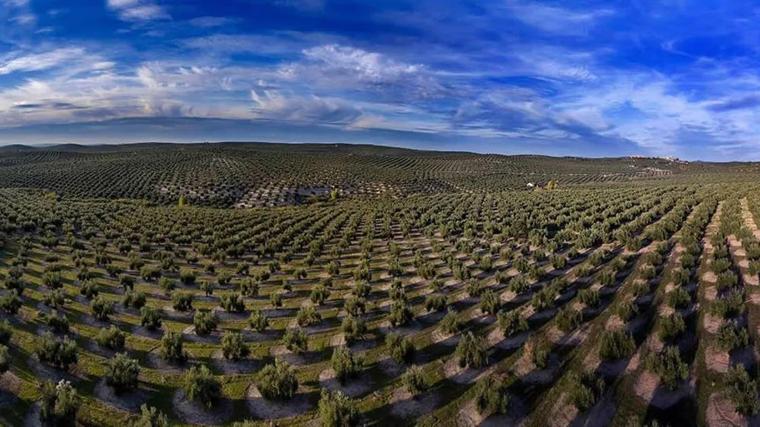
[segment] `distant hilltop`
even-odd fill
[[[688,164],[689,162],[685,160],[681,160],[680,158],[672,156],[665,156],[663,157],[655,156],[635,155],[631,155],[626,158],[635,159],[658,160],[664,160],[675,163]]]

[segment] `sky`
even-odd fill
[[[589,156],[653,155],[708,160],[760,160],[760,2],[699,0],[557,1],[497,0],[223,0],[0,0],[0,144],[250,141],[370,143],[426,149]]]

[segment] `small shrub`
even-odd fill
[[[678,287],[680,288],[676,288],[667,294],[667,302],[669,306],[676,309],[680,308],[684,308],[688,307],[691,302],[691,296],[685,289]]]
[[[102,347],[108,348],[115,351],[123,350],[126,336],[125,333],[112,324],[108,329],[101,329],[96,337],[96,342]]]
[[[183,389],[186,395],[189,400],[198,401],[208,408],[212,408],[221,395],[221,385],[217,379],[205,365],[193,366],[185,373],[183,379]]]
[[[315,325],[321,322],[322,318],[320,314],[314,306],[305,306],[300,308],[296,316],[296,321],[299,326],[304,327]]]
[[[179,311],[184,312],[192,310],[193,295],[189,293],[185,292],[174,292],[172,295],[172,306],[175,310]]]
[[[603,379],[593,373],[585,372],[581,375],[573,373],[570,377],[570,399],[577,408],[582,412],[587,410],[594,405],[605,389],[605,384]]]
[[[237,312],[237,313],[245,311],[245,303],[244,299],[242,295],[237,293],[230,293],[232,294],[220,295],[220,306],[228,312],[232,313]]]
[[[758,398],[758,385],[757,380],[752,380],[743,365],[739,364],[730,368],[726,376],[726,392],[727,396],[735,406],[737,412],[747,416],[757,415],[760,410],[760,401]]]
[[[349,315],[344,318],[341,324],[341,330],[344,334],[345,340],[349,345],[355,341],[362,338],[366,334],[368,329],[366,323],[363,319],[359,318]]]
[[[40,345],[35,351],[40,361],[63,370],[67,370],[71,364],[77,363],[78,357],[78,352],[76,342],[66,337],[61,340],[55,338],[51,333],[47,332],[42,335]]]
[[[76,391],[68,381],[62,380],[56,385],[49,381],[43,383],[41,389],[41,397],[39,402],[40,408],[40,420],[43,425],[68,426],[74,426],[76,422],[76,416],[81,404],[81,399]]]
[[[408,392],[413,396],[415,396],[425,391],[428,387],[422,368],[416,365],[413,365],[408,367],[402,376],[402,383]]]
[[[475,404],[476,408],[480,414],[493,414],[497,413],[502,414],[506,414],[509,404],[509,398],[505,384],[497,379],[490,375],[485,377],[477,383],[475,393]]]
[[[149,407],[145,404],[142,404],[140,408],[140,414],[136,420],[129,424],[130,427],[169,427],[169,422],[168,418],[165,414],[154,407]]]
[[[108,385],[114,388],[117,393],[119,393],[136,388],[138,384],[138,378],[140,369],[137,360],[129,358],[126,353],[119,353],[108,361],[106,377],[106,381]]]
[[[299,328],[293,328],[287,330],[283,336],[282,340],[287,349],[295,353],[299,353],[303,352],[307,350],[308,342],[308,337],[305,331]]]
[[[293,397],[298,387],[298,380],[293,370],[287,363],[283,362],[278,359],[274,364],[270,364],[264,367],[260,372],[256,381],[256,386],[263,397],[270,400],[286,400]]]
[[[331,365],[336,375],[336,377],[341,384],[344,384],[347,379],[356,377],[362,369],[363,362],[361,358],[354,356],[348,348],[344,347],[336,347],[331,358]]]
[[[395,333],[391,333],[387,335],[386,334],[385,343],[393,360],[400,364],[409,362],[413,359],[415,352],[415,348],[410,339]]]
[[[263,314],[260,310],[256,309],[251,312],[249,319],[249,324],[252,329],[258,332],[262,332],[268,327],[269,323],[267,316]]]
[[[183,336],[179,333],[168,331],[163,336],[161,340],[161,348],[160,352],[161,356],[164,360],[180,363],[186,361],[188,356],[183,348]]]
[[[406,303],[402,302],[396,302],[391,306],[391,310],[388,315],[388,319],[390,323],[393,327],[403,326],[411,322],[413,318],[413,314],[411,310]]]
[[[321,426],[326,427],[348,427],[356,425],[358,422],[359,413],[353,400],[340,391],[334,392],[323,389],[321,395],[318,405],[318,412]]]
[[[460,332],[463,326],[463,322],[459,318],[459,317],[455,311],[449,311],[443,318],[440,323],[441,331],[445,334],[454,334]]]
[[[603,360],[616,360],[630,356],[634,351],[636,347],[636,344],[632,336],[627,332],[623,330],[608,330],[603,332],[601,339],[600,350],[600,355]]]
[[[678,348],[674,346],[667,346],[658,353],[650,353],[645,359],[644,364],[646,369],[658,375],[661,381],[668,389],[673,390],[677,388],[678,382],[688,378],[688,365],[681,360]]]
[[[494,315],[499,311],[501,304],[498,296],[491,290],[488,290],[483,293],[480,303],[480,308],[483,313]]]
[[[114,311],[114,303],[108,300],[101,296],[94,298],[91,304],[91,308],[93,316],[97,319],[103,321],[107,321],[109,317]]]
[[[599,305],[600,299],[599,291],[591,289],[581,289],[578,294],[579,301],[589,307],[596,307]]]
[[[13,315],[17,314],[22,305],[22,301],[19,297],[19,294],[17,290],[13,290],[0,298],[0,310],[1,310],[8,314]]]
[[[218,320],[212,312],[203,310],[199,310],[194,313],[193,321],[195,332],[198,335],[204,336],[209,334],[217,328]]]
[[[561,309],[557,315],[556,320],[558,329],[563,332],[567,333],[575,329],[582,323],[583,317],[582,313],[578,310],[571,307],[566,307]]]
[[[244,339],[241,333],[232,331],[228,331],[222,337],[221,341],[223,356],[229,360],[241,360],[248,356],[250,349],[245,343]]]
[[[330,292],[325,286],[320,284],[315,286],[312,290],[310,296],[310,300],[314,303],[319,305],[323,304],[326,299],[329,298]]]
[[[146,328],[150,330],[154,330],[160,327],[162,322],[161,316],[161,312],[154,308],[147,306],[143,306],[140,311],[141,315],[141,325]]]
[[[686,327],[683,316],[676,312],[668,316],[661,319],[659,334],[660,339],[664,341],[672,340],[680,336],[685,331]]]
[[[722,350],[730,352],[731,351],[742,347],[746,347],[749,343],[749,335],[747,329],[741,326],[736,321],[730,321],[721,325],[718,331],[717,336],[718,345]]]
[[[425,303],[425,307],[428,312],[435,311],[442,311],[446,308],[447,304],[447,300],[445,296],[440,294],[431,294],[426,297]]]
[[[455,350],[455,355],[457,362],[460,367],[465,367],[478,369],[486,365],[487,361],[487,353],[485,344],[482,338],[475,335],[471,332],[465,332],[462,336]]]
[[[498,327],[503,333],[505,337],[509,337],[529,329],[528,321],[521,316],[518,310],[513,310],[508,312],[499,312],[497,319]]]
[[[126,291],[122,300],[122,305],[127,308],[131,306],[136,309],[141,309],[146,303],[147,298],[144,292]]]
[[[10,357],[8,348],[6,345],[0,344],[0,375],[6,372],[10,369]]]

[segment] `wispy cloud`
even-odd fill
[[[584,34],[595,24],[597,20],[615,14],[612,9],[606,8],[575,10],[568,8],[544,4],[537,1],[507,0],[506,7],[514,17],[526,24],[548,33],[564,35],[571,35]]]
[[[109,9],[117,13],[120,19],[131,22],[142,22],[165,19],[169,19],[171,15],[162,7],[150,0],[107,0],[107,5]]]
[[[76,61],[86,54],[83,48],[70,47],[68,48],[60,48],[45,52],[39,53],[21,54],[11,55],[5,58],[0,58],[0,75],[18,72],[38,71],[48,69]]]

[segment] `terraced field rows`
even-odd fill
[[[275,420],[292,425],[338,422],[330,416],[371,423],[389,418],[401,424],[442,425],[624,425],[657,421],[674,424],[752,423],[754,406],[745,398],[756,385],[760,250],[755,222],[758,200],[733,185],[685,185],[552,191],[457,194],[407,197],[398,201],[346,201],[295,207],[242,210],[155,207],[138,201],[71,199],[36,190],[0,190],[0,226],[5,240],[2,264],[0,363],[8,369],[0,378],[0,402],[8,406],[1,418],[9,424],[32,423],[41,417],[71,417],[71,413],[57,414],[46,402],[56,402],[62,392],[43,384],[67,381],[82,399],[75,417],[88,425],[115,425],[156,416],[140,412],[143,401],[174,422],[189,424],[226,424]]]

